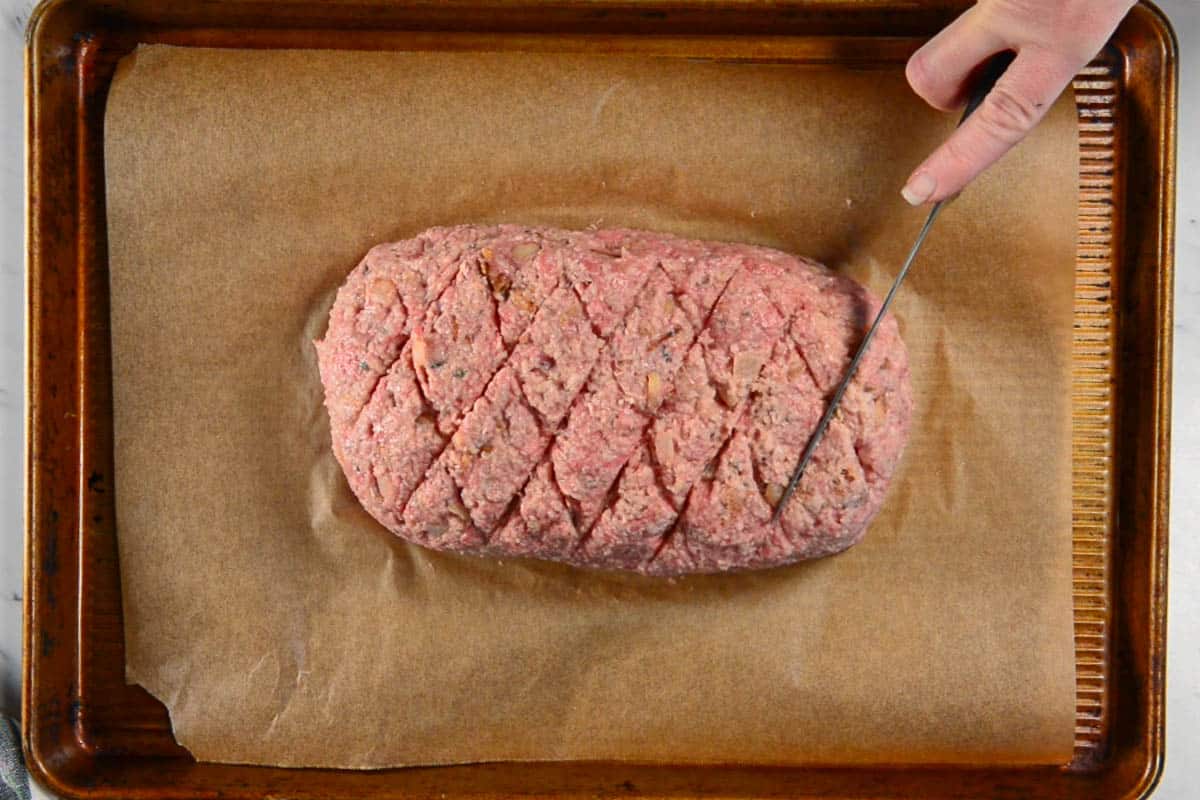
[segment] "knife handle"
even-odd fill
[[[989,58],[980,69],[971,89],[968,98],[963,114],[958,124],[960,126],[976,111],[994,87],[996,83],[1016,58],[1016,54],[1011,51],[1003,51]]]

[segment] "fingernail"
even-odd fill
[[[933,177],[924,172],[918,172],[911,177],[901,191],[902,196],[910,205],[917,206],[927,201],[933,194],[936,188],[936,183]]]

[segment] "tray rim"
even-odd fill
[[[1150,407],[1153,439],[1152,472],[1143,481],[1151,514],[1137,534],[1147,536],[1151,557],[1146,578],[1150,592],[1143,668],[1146,678],[1146,726],[1141,743],[1147,755],[1139,776],[1119,796],[1141,798],[1152,792],[1162,774],[1165,743],[1165,708],[1166,568],[1169,496],[1172,327],[1174,270],[1176,106],[1178,72],[1177,41],[1167,17],[1156,7],[1144,1],[1135,12],[1156,38],[1161,64],[1156,105],[1162,115],[1155,126],[1162,137],[1155,149],[1157,228],[1152,248],[1142,250],[1142,257],[1158,267],[1153,313],[1155,325],[1153,355],[1154,391]],[[35,640],[53,606],[53,589],[47,594],[47,579],[56,576],[43,558],[56,547],[56,519],[45,521],[38,505],[47,475],[35,439],[46,423],[39,402],[46,387],[40,377],[47,351],[39,345],[41,299],[35,292],[47,267],[38,215],[40,151],[36,134],[44,114],[36,76],[46,54],[45,21],[65,8],[94,5],[93,0],[44,0],[29,18],[26,45],[26,168],[28,209],[26,235],[26,378],[27,384],[24,452],[26,467],[24,645],[24,679],[22,689],[23,744],[29,769],[38,781],[67,797],[109,796],[70,776],[49,742],[37,735],[46,715],[32,699],[39,665],[47,658]],[[891,0],[811,0],[793,5],[834,10],[891,8],[908,4]],[[496,5],[527,8],[605,5],[604,0],[568,0],[544,3],[515,0],[497,0]],[[639,8],[660,7],[703,9],[704,0],[630,0],[620,5]],[[726,5],[751,11],[768,5],[760,0],[726,0]],[[452,0],[444,5],[460,9],[491,5],[477,0]],[[929,4],[947,8],[960,7],[961,2]],[[67,721],[73,723],[70,706],[63,710]],[[426,5],[420,0],[406,5]]]

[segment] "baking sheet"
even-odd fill
[[[1071,756],[1074,696],[1070,580],[1069,377],[1077,155],[1072,104],[1061,101],[1030,140],[944,212],[897,306],[912,357],[917,408],[913,437],[884,509],[863,544],[835,558],[759,574],[666,581],[430,553],[395,540],[359,509],[332,459],[312,347],[337,284],[371,244],[440,224],[505,221],[565,226],[631,225],[693,236],[757,242],[814,256],[883,290],[924,218],[896,196],[907,171],[954,123],[911,98],[899,68],[857,72],[834,68],[557,54],[226,51],[143,47],[123,63],[110,94],[105,133],[112,302],[116,484],[128,675],[168,705],[177,739],[202,760],[305,766],[375,767],[506,759],[615,759],[681,762],[1066,762]]]

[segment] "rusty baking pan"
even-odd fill
[[[165,708],[139,687],[126,685],[113,501],[102,476],[112,474],[112,413],[103,148],[104,103],[117,61],[140,43],[227,47],[395,49],[445,30],[476,35],[456,39],[486,43],[490,37],[519,35],[523,41],[586,34],[615,52],[638,37],[678,37],[720,56],[730,37],[798,37],[810,62],[898,64],[967,4],[897,0],[622,0],[470,0],[391,2],[384,0],[186,0],[160,4],[147,0],[52,0],[39,7],[29,25],[27,76],[29,156],[29,378],[24,720],[26,758],[35,777],[59,796],[92,798],[267,797],[316,798],[522,796],[909,798],[1009,797],[1102,799],[1145,797],[1160,775],[1164,746],[1164,677],[1176,79],[1176,44],[1164,16],[1150,5],[1135,7],[1108,47],[1075,81],[1081,147],[1073,384],[1073,523],[1077,693],[1075,758],[1065,767],[903,768],[906,766],[798,768],[645,766],[619,763],[515,763],[374,771],[296,770],[197,763],[173,741]]]

